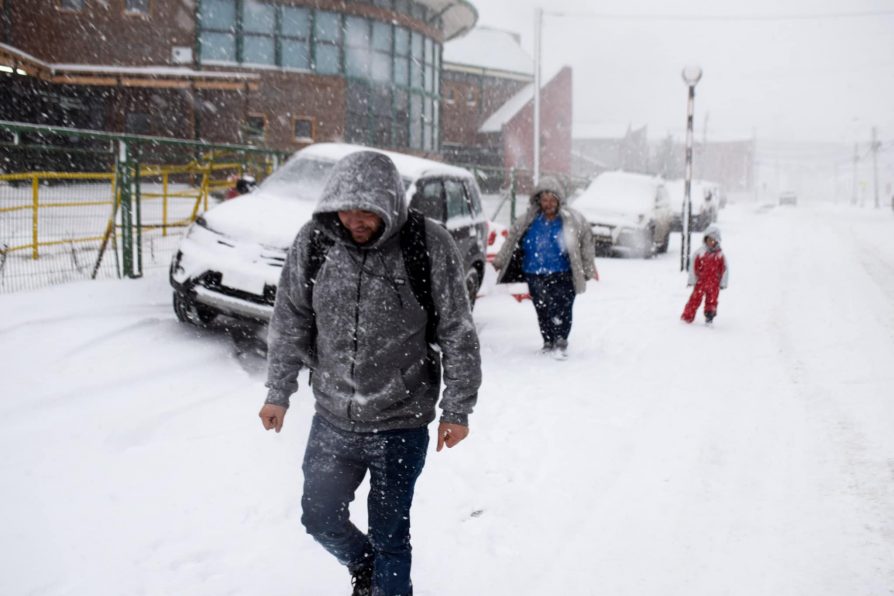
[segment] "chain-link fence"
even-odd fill
[[[238,179],[250,176],[260,181],[288,156],[283,153],[252,147],[217,145],[153,137],[131,136],[0,122],[0,293],[32,289],[75,280],[122,277],[139,277],[146,269],[167,268],[183,230],[203,212],[231,193]]]

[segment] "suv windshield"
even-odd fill
[[[327,160],[306,157],[302,157],[286,164],[265,180],[260,187],[266,195],[272,195],[277,197],[307,201],[317,201],[330,175],[335,162]]]
[[[315,202],[319,199],[331,174],[333,168],[336,162],[327,159],[314,157],[301,157],[286,164],[265,180],[260,186],[265,196]],[[401,179],[406,190],[412,184],[412,180],[402,175]]]

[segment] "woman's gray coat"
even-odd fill
[[[562,222],[562,236],[570,264],[576,294],[585,293],[587,281],[593,278],[596,270],[595,261],[595,250],[590,225],[581,213],[565,204],[564,193],[560,184],[553,178],[544,178],[535,188],[529,200],[529,207],[524,216],[517,219],[510,229],[507,239],[493,261],[493,266],[499,270],[498,283],[507,283],[524,280],[521,276],[521,241],[533,221],[541,213],[539,194],[548,190],[559,199],[559,216]]]

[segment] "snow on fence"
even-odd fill
[[[287,158],[287,153],[259,147],[106,132],[0,121],[0,293],[28,290],[76,280],[142,276],[146,270],[167,268],[186,228],[236,184],[237,177],[247,174],[262,180]]]
[[[121,277],[120,255],[121,225],[120,196],[116,196],[115,174],[109,173],[66,173],[31,172],[0,176],[0,293],[28,290],[78,280]],[[142,167],[134,186],[138,191],[134,195],[140,270],[166,268],[185,228],[215,201],[213,192],[229,185],[228,174],[238,169],[238,164],[217,164],[213,167]]]

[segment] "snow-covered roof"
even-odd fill
[[[503,126],[507,123],[530,102],[532,102],[534,97],[534,83],[525,86],[517,93],[486,119],[479,129],[480,133],[489,133],[501,131]]]
[[[466,0],[414,0],[420,4],[426,6],[441,18],[443,25],[443,31],[446,41],[461,36],[472,29],[477,21],[478,15],[476,8]]]
[[[200,71],[185,67],[153,66],[140,67],[78,64],[50,64],[51,70],[57,73],[93,73],[126,75],[168,77],[245,79],[250,80],[258,79],[259,75],[251,73],[209,71]]]
[[[254,73],[227,72],[221,71],[200,71],[185,67],[159,66],[121,66],[82,64],[49,63],[15,47],[0,43],[0,53],[4,53],[9,57],[24,61],[28,64],[52,75],[60,74],[67,75],[76,73],[81,74],[123,75],[128,76],[203,79],[223,79],[256,80],[261,77]]]
[[[292,159],[302,156],[311,156],[336,161],[349,154],[363,150],[377,151],[386,155],[392,160],[402,176],[415,180],[425,175],[439,174],[467,178],[472,177],[471,173],[465,169],[424,158],[357,145],[341,143],[315,143],[295,153]]]
[[[461,38],[452,41],[444,45],[444,58],[445,68],[455,65],[469,66],[484,70],[518,74],[533,76],[533,58],[521,47],[517,34],[508,31],[486,27],[477,27]]]

